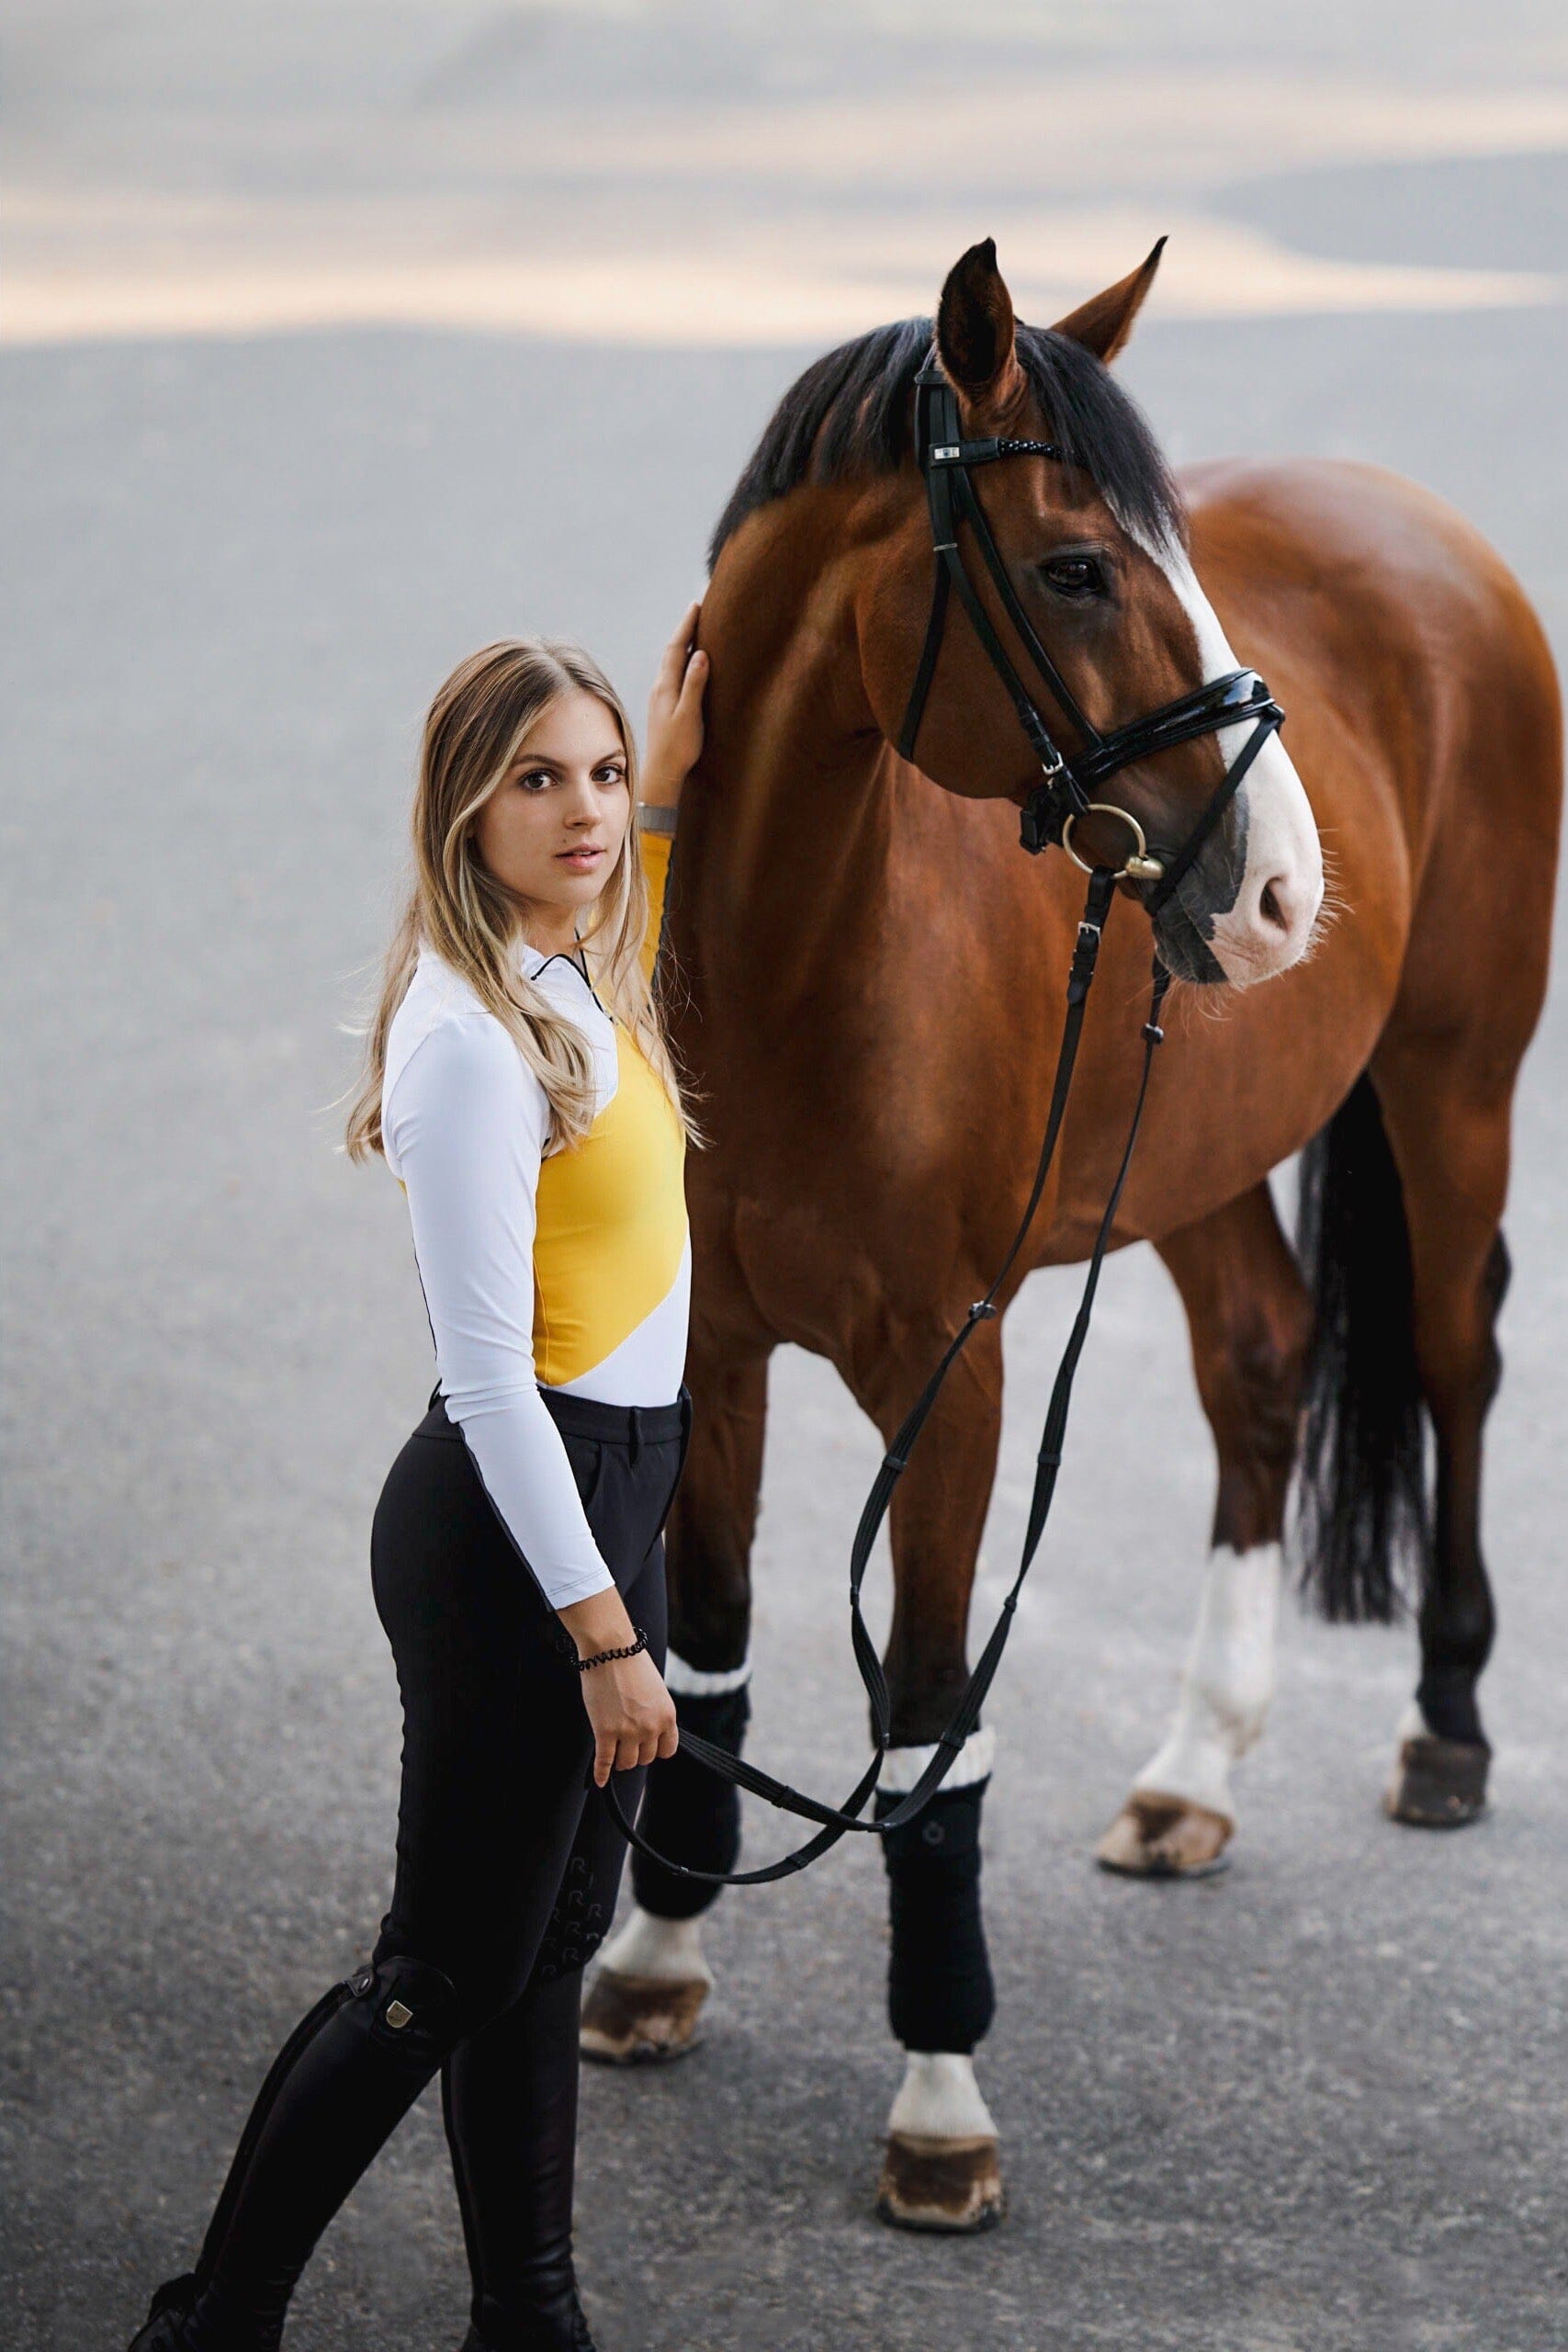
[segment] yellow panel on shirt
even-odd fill
[[[681,1270],[688,1230],[683,1182],[685,1140],[681,1123],[663,1084],[627,1028],[615,1022],[618,1086],[581,1142],[543,1160],[536,1195],[534,1349],[537,1377],[547,1385],[578,1380],[622,1345],[668,1296]],[[642,952],[645,973],[650,977],[659,942],[670,845],[669,837],[644,833],[639,837],[651,908]]]
[[[626,1340],[669,1295],[680,1272],[688,1230],[683,1185],[684,1134],[665,1088],[626,1028],[615,1023],[619,1077],[616,1092],[580,1143],[542,1161],[536,1197],[534,1349],[537,1377],[547,1385],[580,1379]]]

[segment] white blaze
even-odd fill
[[[1215,921],[1210,945],[1229,981],[1241,987],[1288,969],[1304,951],[1321,904],[1324,886],[1321,845],[1309,801],[1290,756],[1276,731],[1265,742],[1240,789],[1247,811],[1246,865],[1232,909]],[[1183,549],[1149,549],[1190,617],[1197,640],[1205,684],[1242,667]],[[1244,720],[1217,731],[1214,739],[1228,767],[1245,747],[1256,723]]]

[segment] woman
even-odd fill
[[[405,1730],[393,1894],[368,1963],[322,1995],[281,2046],[247,2120],[195,2269],[161,2286],[130,2352],[274,2352],[293,2288],[322,2230],[437,2070],[474,2291],[465,2352],[592,2352],[572,2272],[571,2212],[581,1969],[611,1919],[625,1849],[600,1791],[615,1770],[635,1804],[649,1761],[675,1751],[675,1713],[664,1683],[663,1525],[683,1461],[692,1408],[682,1382],[691,1261],[682,1176],[691,1124],[649,994],[674,806],[701,744],[706,656],[694,650],[694,605],[667,650],[651,699],[640,824],[634,735],[615,690],[584,652],[541,640],[491,645],[459,666],[431,706],[413,818],[417,878],[389,964],[346,1148],[358,1159],[380,1151],[405,1190],[439,1376],[430,1409],[392,1465],[374,1516],[373,1593],[399,1671]]]

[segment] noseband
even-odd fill
[[[1169,975],[1156,953],[1139,1083],[1117,1171],[1095,1235],[1077,1311],[1050,1396],[1020,1564],[978,1663],[915,1786],[878,1818],[862,1819],[892,1743],[891,1701],[883,1668],[860,1606],[863,1577],[896,1486],[948,1373],[981,1321],[998,1315],[997,1296],[1022,1246],[1043,1193],[1063,1123],[1103,931],[1120,880],[1154,884],[1143,904],[1156,916],[1190,867],[1283,713],[1256,673],[1240,669],[1102,737],[1086,718],[1021,608],[969,479],[972,466],[1019,454],[1074,462],[1057,445],[1025,439],[961,439],[957,402],[932,353],[917,377],[917,441],[929,494],[937,569],[928,630],[897,749],[910,761],[942,642],[950,588],[956,593],[1014,707],[1043,773],[1022,812],[1022,845],[1033,854],[1056,842],[1091,876],[1067,978],[1064,1025],[1037,1168],[1023,1215],[995,1278],[968,1311],[887,1449],[863,1507],[850,1553],[851,1641],[872,1714],[873,1760],[840,1806],[807,1795],[682,1725],[679,1750],[731,1783],[817,1826],[816,1834],[777,1860],[740,1872],[699,1870],[660,1852],[627,1815],[611,1777],[604,1791],[612,1816],[631,1845],[677,1876],[708,1885],[770,1883],[806,1868],[850,1832],[887,1837],[918,1814],[945,1778],[977,1721],[1010,1632],[1018,1597],[1048,1521],[1065,1444],[1071,1393],[1147,1096]],[[1092,793],[1123,766],[1249,718],[1258,723],[1180,849],[1168,864],[1150,854],[1139,822],[1120,805],[1095,800]],[[958,530],[966,522],[1012,626],[1081,742],[1069,758],[1061,752],[993,627],[959,556]],[[1134,844],[1121,868],[1089,866],[1072,845],[1075,823],[1091,811],[1117,817]]]
[[[1071,843],[1075,824],[1091,811],[1114,816],[1128,829],[1134,846],[1116,876],[1156,886],[1144,900],[1151,918],[1162,911],[1222,818],[1269,735],[1283,723],[1284,714],[1256,671],[1235,670],[1102,736],[1085,716],[1025,611],[985,517],[971,475],[973,467],[1012,456],[1041,456],[1065,466],[1077,462],[1057,443],[1014,437],[963,439],[957,401],[933,350],[916,377],[915,441],[928,492],[935,568],[927,632],[896,748],[911,763],[945,628],[950,590],[956,594],[1043,771],[1022,811],[1021,844],[1033,854],[1057,842],[1088,871]],[[1257,725],[1171,862],[1149,854],[1142,828],[1128,810],[1094,797],[1108,779],[1128,765],[1249,718]],[[958,532],[966,524],[1012,628],[1059,710],[1081,741],[1070,756],[1061,752],[992,622],[963,562]]]

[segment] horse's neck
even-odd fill
[[[891,755],[863,701],[852,628],[813,629],[808,639],[790,617],[806,608],[793,583],[772,566],[765,580],[728,582],[719,609],[705,630],[715,677],[705,752],[682,815],[682,929],[700,992],[712,1003],[754,990],[781,1010],[814,992],[820,975],[869,950],[886,922],[891,847]]]

